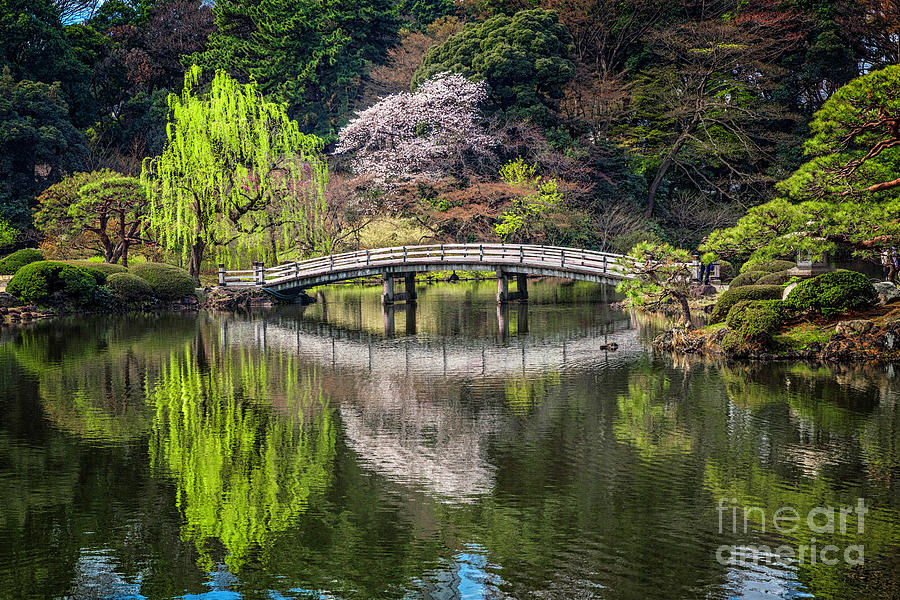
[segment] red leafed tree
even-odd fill
[[[840,24],[848,33],[850,38],[861,41],[859,46],[865,57],[865,69],[870,70],[887,65],[900,64],[900,0],[847,0],[842,4],[839,18]]]
[[[183,78],[185,70],[181,62],[181,57],[204,49],[209,35],[214,27],[212,12],[201,0],[171,0],[162,2],[153,8],[148,24],[139,28],[131,25],[115,26],[105,33],[115,41],[117,46],[97,69],[103,72],[125,71],[128,83],[132,90],[150,91],[155,88],[177,88]]]

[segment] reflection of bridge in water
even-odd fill
[[[386,339],[368,332],[348,330],[320,322],[280,316],[246,321],[231,319],[223,321],[220,328],[220,343],[224,346],[251,347],[287,352],[333,368],[369,372],[378,371],[464,377],[492,375],[498,376],[531,370],[544,370],[580,364],[595,364],[599,357],[607,358],[613,355],[600,347],[613,342],[617,343],[620,354],[641,351],[630,318],[625,314],[610,316],[610,321],[578,330],[549,334],[508,335],[510,308],[498,306],[498,337],[493,339],[405,336],[393,339],[394,331],[393,322],[396,311],[405,311],[407,333],[415,333],[416,305],[410,304],[403,307],[384,306]],[[515,308],[520,334],[527,333],[528,306],[523,304]]]
[[[243,321],[230,317],[220,323],[220,345],[293,355],[329,370],[334,378],[331,386],[341,394],[336,398],[345,441],[368,469],[398,484],[419,489],[442,501],[468,502],[494,489],[496,468],[488,458],[488,440],[510,427],[511,413],[501,407],[507,382],[541,377],[545,373],[608,362],[625,362],[641,351],[628,315],[613,312],[605,323],[550,334],[524,333],[522,324],[527,321],[527,304],[512,308],[502,307],[498,310],[498,336],[491,338],[479,337],[414,335],[390,338],[392,326],[386,325],[387,337],[290,315]],[[415,303],[402,307],[384,306],[383,315],[388,323],[396,312],[406,312],[406,323],[415,323]],[[505,335],[510,311],[516,312],[521,335]],[[459,402],[476,388],[487,403]],[[621,348],[617,353],[608,353],[597,348],[614,340]]]

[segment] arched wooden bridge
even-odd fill
[[[256,286],[277,294],[353,279],[382,275],[384,283],[383,301],[415,300],[415,273],[434,271],[495,271],[498,277],[498,302],[527,298],[527,277],[558,277],[613,285],[632,276],[627,267],[627,256],[581,249],[551,246],[504,244],[436,244],[385,248],[344,253],[283,264],[268,268],[256,262],[251,270],[227,271],[224,264],[219,265],[219,286],[230,287]],[[394,293],[394,278],[404,278],[405,292]],[[517,291],[509,293],[508,278],[516,275]],[[719,267],[714,262],[712,278],[719,279]],[[699,263],[694,263],[692,276],[697,277]]]
[[[227,271],[224,265],[219,264],[219,286],[256,286],[278,293],[359,278],[380,275],[384,278],[384,302],[415,299],[415,273],[432,271],[495,271],[498,276],[498,302],[527,298],[527,277],[556,277],[595,282],[613,285],[630,277],[622,255],[580,249],[550,246],[502,244],[434,244],[364,250],[287,263],[267,268],[257,262],[251,270]],[[405,278],[405,292],[394,293],[394,278]],[[508,278],[514,274],[517,280],[517,292],[508,292]]]

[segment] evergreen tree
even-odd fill
[[[142,184],[136,179],[108,170],[102,170],[89,173],[77,173],[50,187],[38,197],[38,209],[35,215],[35,224],[45,235],[57,237],[63,242],[71,246],[74,240],[87,239],[89,248],[102,253],[106,262],[117,263],[120,259],[124,266],[128,267],[128,254],[131,244],[143,241],[141,233],[145,225],[148,200]]]
[[[812,137],[806,144],[806,154],[811,159],[781,185],[781,191],[794,198],[809,198],[835,200],[851,197],[873,200],[896,199],[900,183],[900,66],[890,66],[855,79],[835,93],[816,114],[810,126]]]
[[[59,82],[73,122],[80,127],[91,122],[93,114],[89,85],[90,70],[80,61],[67,37],[57,8],[48,0],[0,0],[0,69],[8,67],[14,80],[24,79],[50,84]]]
[[[289,105],[289,114],[300,122],[302,129],[328,137],[333,135],[345,120],[368,64],[382,62],[388,49],[395,41],[399,22],[390,0],[340,0],[323,4],[306,0],[219,0],[214,8],[217,31],[210,36],[208,50],[193,57],[204,68],[223,69],[241,80],[254,79],[263,93]]]
[[[69,121],[67,107],[58,84],[50,85],[28,81],[14,81],[8,68],[4,68],[0,76],[0,184],[0,217],[22,227],[29,226],[31,219],[31,207],[34,197],[45,187],[78,168],[87,153],[85,137]]]
[[[530,119],[538,123],[548,124],[552,122],[558,100],[562,98],[564,87],[575,76],[575,66],[569,58],[571,39],[565,27],[559,23],[556,12],[544,10],[527,10],[518,12],[512,17],[498,16],[481,23],[470,25],[444,43],[429,50],[414,77],[413,84],[417,85],[442,72],[455,72],[475,80],[485,80],[491,88],[493,100],[499,108],[516,117]]]

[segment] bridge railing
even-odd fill
[[[503,244],[433,244],[429,245],[401,246],[351,252],[286,263],[273,267],[266,268],[260,263],[254,263],[252,270],[225,271],[224,265],[219,265],[219,285],[232,287],[263,285],[269,285],[336,272],[344,272],[369,267],[426,264],[444,264],[451,270],[458,265],[481,263],[500,267],[522,265],[530,267],[540,267],[623,278],[628,276],[622,255],[579,249],[551,246]]]

